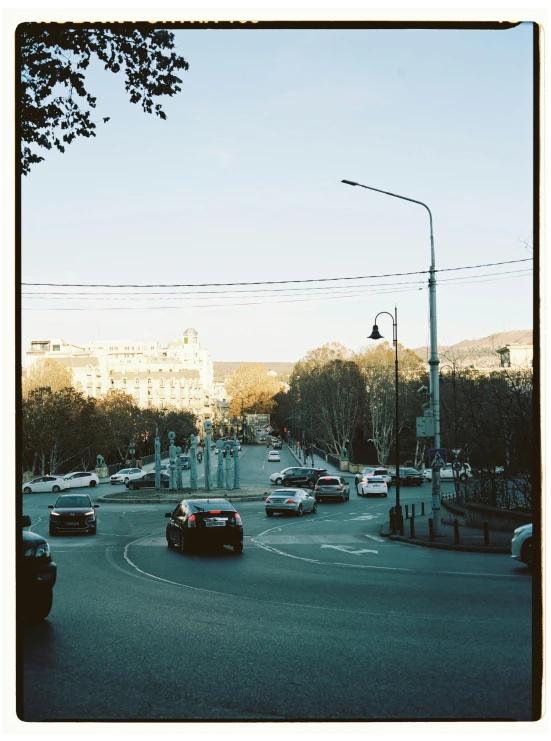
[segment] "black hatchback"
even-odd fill
[[[243,526],[240,516],[231,503],[225,499],[206,499],[182,500],[172,512],[165,513],[165,517],[170,519],[166,529],[166,540],[169,548],[179,547],[182,552],[188,552],[191,548],[201,545],[222,546],[231,545],[236,553],[243,553]]]
[[[400,481],[401,485],[422,486],[424,482],[424,477],[421,472],[413,468],[404,467],[404,468],[400,467]],[[390,471],[392,479],[392,483],[395,484],[397,479],[395,469]]]
[[[141,478],[129,481],[126,483],[126,487],[131,490],[146,488],[155,488],[155,472],[149,472],[144,474]],[[160,480],[161,488],[168,488],[170,481],[170,476],[162,471],[160,474]]]
[[[317,481],[320,476],[324,476],[328,474],[327,469],[315,468],[299,468],[284,474],[281,478],[281,482],[283,486],[294,486],[296,487],[305,486],[313,489]]]
[[[100,506],[93,504],[88,495],[84,493],[67,493],[59,495],[54,505],[47,505],[51,509],[49,521],[49,534],[52,536],[62,533],[77,532],[89,533],[95,535],[97,531],[96,509]]]

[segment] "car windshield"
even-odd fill
[[[58,508],[82,508],[91,506],[91,502],[87,497],[83,496],[65,496],[58,498],[55,507]]]

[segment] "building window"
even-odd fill
[[[173,378],[171,378],[170,383],[170,387],[173,388],[175,387],[175,379]]]
[[[160,381],[159,386],[160,384],[160,388],[164,388],[164,378],[161,378]]]
[[[148,378],[148,380],[147,384],[148,388],[151,388],[152,386],[152,379],[150,378]]]
[[[86,371],[87,375],[91,375],[92,371],[92,369],[90,365],[89,364],[86,368]]]
[[[122,387],[125,388],[126,388],[126,384],[127,380],[128,379],[124,378],[122,380]]]
[[[135,377],[135,387],[138,387],[138,389],[140,385],[140,381],[139,377]]]
[[[53,351],[60,351],[60,345],[53,345],[52,348]]]

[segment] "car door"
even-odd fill
[[[33,482],[31,487],[34,492],[45,492],[51,490],[47,488],[46,477],[40,477]]]
[[[80,486],[80,474],[76,473],[66,477],[66,480],[69,485],[70,488],[76,488]]]
[[[141,480],[142,487],[145,488],[154,488],[155,484],[155,474],[153,473],[146,473]]]

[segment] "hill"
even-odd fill
[[[499,357],[495,350],[509,344],[533,344],[533,330],[513,330],[513,331],[497,333],[478,339],[463,340],[450,346],[438,346],[438,352],[442,364],[446,361],[453,362],[460,366],[466,366],[473,365],[480,368],[499,367]],[[426,361],[429,356],[429,346],[412,349],[419,357]]]

